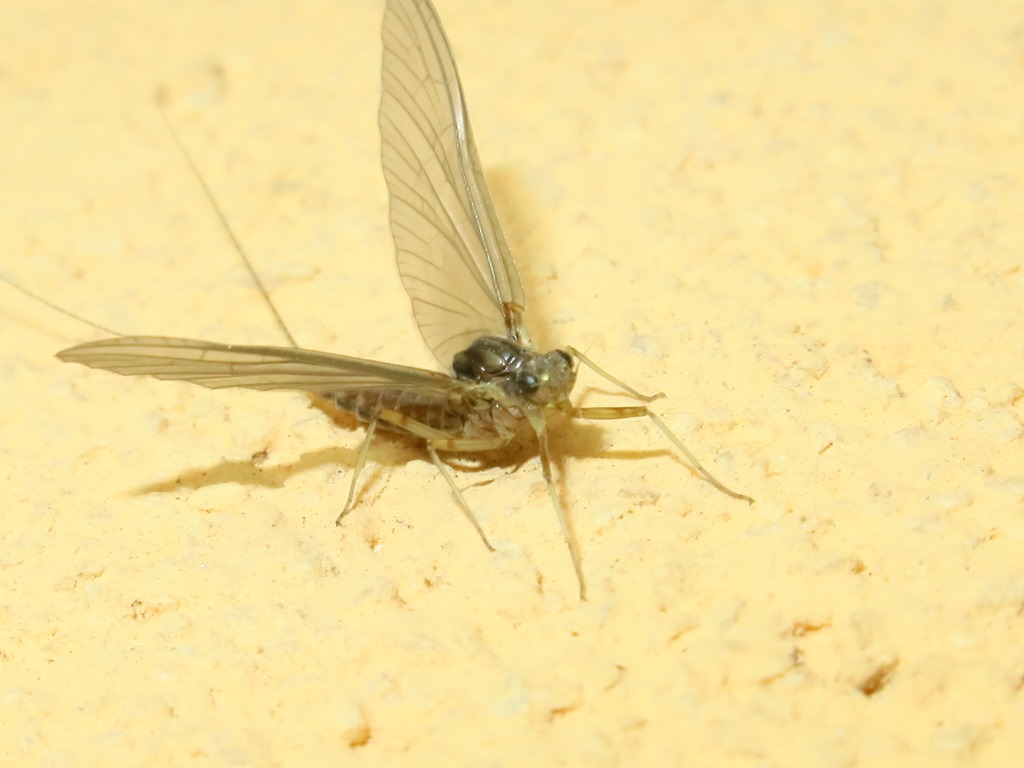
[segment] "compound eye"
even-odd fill
[[[455,354],[453,358],[452,368],[456,378],[466,380],[474,378],[474,372],[472,364],[468,356],[464,350]]]
[[[516,378],[517,383],[521,391],[525,394],[533,394],[539,389],[540,383],[539,379],[535,374],[528,372],[520,372]]]

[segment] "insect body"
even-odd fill
[[[508,444],[525,421],[536,435],[543,474],[572,559],[582,598],[587,594],[578,549],[552,479],[545,413],[555,408],[577,418],[602,419],[649,417],[713,486],[733,497],[751,500],[726,488],[707,472],[663,422],[645,406],[577,408],[568,400],[580,361],[642,402],[652,401],[600,369],[573,347],[542,353],[533,348],[526,326],[526,297],[483,176],[454,59],[434,7],[429,0],[388,0],[383,23],[383,90],[379,116],[384,171],[390,199],[390,221],[400,274],[424,340],[448,374],[291,347],[232,345],[170,337],[124,336],[82,344],[58,353],[61,359],[121,374],[185,381],[211,388],[240,387],[259,390],[296,390],[309,393],[367,422],[367,432],[356,462],[347,502],[337,522],[352,508],[358,477],[377,426],[422,438],[430,457],[488,548],[487,538],[437,451],[469,452],[495,449]]]

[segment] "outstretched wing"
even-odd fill
[[[490,197],[475,146],[456,65],[437,14],[430,0],[388,0],[383,23],[383,91],[379,117],[384,171],[390,198],[390,222],[397,253],[398,267],[422,335],[442,366],[449,368],[453,355],[485,335],[505,336],[528,345],[529,341],[524,322],[525,298],[521,282]]]
[[[415,390],[424,397],[445,397],[452,381],[448,376],[431,371],[288,347],[231,345],[187,339],[151,336],[127,336],[85,343],[62,351],[57,355],[60,359],[124,375],[146,375],[167,380],[185,381],[213,389],[236,387],[260,390],[296,390],[319,395],[357,394],[361,392],[385,390]]]

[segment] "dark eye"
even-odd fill
[[[535,374],[528,372],[520,372],[516,378],[517,383],[521,391],[525,394],[531,394],[536,392],[539,387],[539,379]]]
[[[465,351],[462,351],[455,354],[453,359],[452,368],[455,377],[461,379],[472,379],[474,375],[473,367]]]

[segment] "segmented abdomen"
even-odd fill
[[[447,391],[426,391],[408,388],[388,388],[326,393],[324,397],[338,407],[364,421],[369,421],[383,410],[389,410],[453,437],[473,439],[508,434],[515,430],[518,417],[491,400],[471,397],[453,387]],[[402,427],[385,422],[378,422],[382,429]]]

